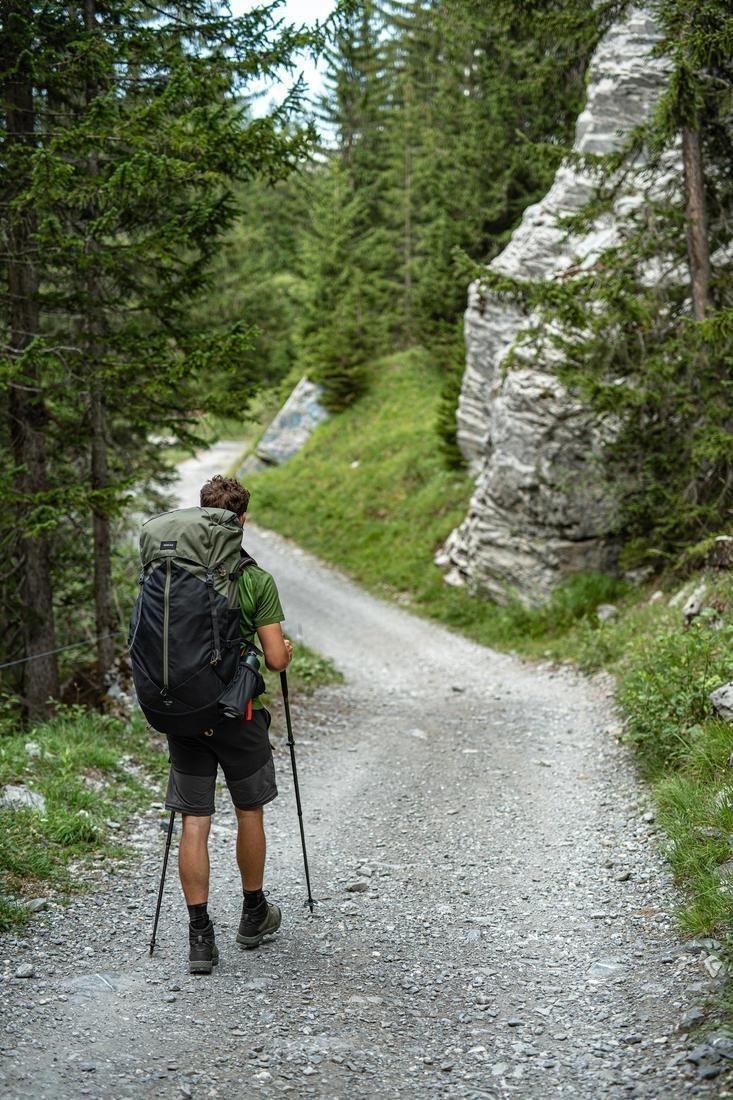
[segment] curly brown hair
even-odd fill
[[[203,485],[200,492],[200,507],[207,507],[228,509],[239,516],[247,511],[251,493],[234,478],[216,475]]]

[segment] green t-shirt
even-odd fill
[[[282,622],[285,618],[274,579],[269,573],[255,565],[251,565],[242,571],[239,583],[240,623],[241,638],[256,644],[255,633],[259,627]],[[261,695],[253,700],[253,709],[259,709],[264,706]],[[261,659],[261,672],[265,672],[264,660]]]

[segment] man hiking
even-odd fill
[[[236,857],[241,875],[244,898],[237,942],[249,948],[257,947],[264,937],[277,931],[281,923],[280,907],[267,901],[263,889],[266,843],[262,807],[278,795],[268,731],[271,717],[257,696],[248,703],[244,713],[235,718],[225,717],[200,732],[167,733],[171,764],[165,807],[182,815],[182,833],[179,849],[179,875],[189,914],[189,972],[207,974],[219,960],[213,925],[208,912],[209,878],[208,840],[214,806],[216,770],[221,765],[237,817]],[[294,650],[282,631],[283,611],[273,577],[244,555],[238,581],[240,637],[245,649],[254,645],[256,634],[268,669],[280,672],[288,667]],[[243,527],[251,493],[234,479],[216,475],[201,488],[200,503],[203,509],[224,509],[236,515]]]

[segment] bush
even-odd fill
[[[733,639],[733,627],[726,625],[716,629],[710,612],[702,614],[687,631],[679,629],[663,633],[652,639],[645,638],[638,646],[631,667],[622,684],[620,699],[627,716],[627,730],[630,740],[637,746],[640,760],[646,772],[653,777],[685,760],[694,760],[697,754],[698,725],[715,716],[708,698],[711,691],[729,678],[731,670],[730,646]]]

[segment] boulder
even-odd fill
[[[459,445],[477,479],[467,518],[446,542],[453,582],[455,570],[501,601],[512,590],[526,606],[541,604],[564,576],[579,570],[613,570],[618,549],[609,535],[616,508],[603,479],[603,445],[615,430],[613,423],[599,425],[555,377],[556,356],[544,351],[541,362],[529,343],[522,347],[522,338],[534,321],[518,304],[484,289],[478,281],[471,286],[465,319],[466,363],[457,417]],[[574,150],[578,153],[607,153],[619,148],[628,133],[648,118],[667,82],[666,62],[651,55],[660,34],[646,6],[633,6],[602,38],[590,64],[587,103],[577,122]],[[615,241],[626,211],[642,201],[647,180],[640,160],[629,174],[629,191],[619,198],[615,214],[601,218],[590,234],[569,236],[557,220],[578,210],[593,196],[597,181],[581,164],[563,163],[545,199],[528,209],[505,250],[491,262],[490,269],[515,278],[556,279],[595,262],[600,252]]]
[[[303,447],[317,426],[330,415],[321,403],[322,388],[304,376],[298,383],[257,444],[254,455],[249,455],[238,472],[238,476],[269,465],[279,465],[288,460]]]
[[[688,600],[690,593],[694,586],[691,584],[686,584],[671,596],[668,601],[668,605],[671,609],[679,606],[683,603]]]
[[[719,716],[726,721],[733,722],[733,681],[725,684],[714,690],[709,696],[710,701],[714,709]]]
[[[34,914],[44,911],[48,908],[48,899],[41,897],[31,899],[25,903],[27,909]]]
[[[23,785],[17,785],[9,784],[4,787],[0,793],[0,807],[12,809],[31,809],[41,813],[45,813],[46,805],[45,797],[41,794],[33,791]]]
[[[707,589],[707,585],[704,581],[698,584],[688,597],[682,609],[683,618],[685,626],[689,626],[700,614],[703,609],[704,603],[704,599]]]

